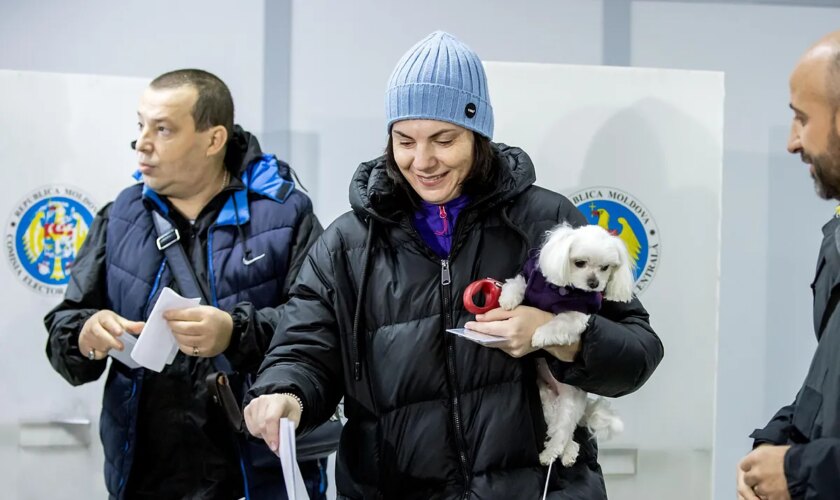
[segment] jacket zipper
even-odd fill
[[[451,401],[453,418],[460,462],[465,481],[464,500],[469,497],[470,476],[468,467],[462,428],[460,417],[460,401],[458,396],[455,366],[455,345],[451,335],[445,335],[448,357],[448,370],[453,392]],[[441,280],[444,322],[444,329],[452,327],[451,300],[451,277],[448,259],[441,259]]]
[[[443,236],[449,233],[447,213],[444,205],[439,205],[439,216],[442,221],[442,227],[441,231],[434,231],[434,234],[438,236]]]

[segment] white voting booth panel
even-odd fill
[[[651,323],[665,346],[665,356],[657,371],[638,392],[612,401],[625,422],[625,434],[600,444],[609,497],[625,500],[670,498],[711,499],[711,484],[719,283],[724,85],[722,73],[671,70],[506,63],[486,63],[488,83],[496,121],[494,140],[523,148],[535,162],[538,185],[567,195],[592,223],[603,225],[624,239],[637,261],[637,293],[651,316]]]
[[[137,161],[128,144],[136,137],[136,108],[147,79],[8,71],[0,71],[0,164],[2,168],[0,215],[4,224],[4,263],[0,265],[2,274],[0,348],[5,355],[0,367],[0,458],[0,484],[4,484],[3,498],[30,499],[106,498],[102,468],[102,453],[96,427],[101,406],[102,381],[73,388],[51,368],[44,351],[47,337],[42,317],[61,300],[81,238],[86,234],[95,211],[133,181],[130,176]]]
[[[524,148],[536,163],[539,185],[567,194],[594,223],[601,223],[639,245],[639,293],[665,346],[666,355],[657,372],[639,392],[614,401],[628,429],[623,436],[602,444],[602,461],[612,499],[710,498],[712,434],[718,296],[723,78],[717,73],[500,63],[486,64],[496,120],[496,140]],[[0,71],[0,156],[3,178],[0,210],[4,223],[4,252],[0,348],[8,355],[0,367],[2,407],[0,416],[0,481],[10,498],[104,498],[101,449],[95,428],[101,404],[101,382],[73,388],[51,369],[43,350],[47,339],[41,319],[60,299],[78,249],[76,238],[85,233],[95,211],[130,183],[135,160],[129,144],[136,134],[135,106],[148,79]]]

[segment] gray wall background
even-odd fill
[[[840,0],[762,1],[524,0],[516,3],[500,0],[426,1],[421,6],[377,0],[334,2],[323,0],[248,0],[237,3],[191,0],[174,3],[157,0],[135,3],[3,0],[0,9],[0,68],[7,69],[152,77],[176,67],[200,67],[215,72],[231,86],[237,105],[237,121],[260,134],[265,147],[292,161],[325,224],[347,209],[347,184],[357,164],[378,155],[385,144],[381,99],[391,69],[404,50],[431,30],[442,29],[455,33],[487,60],[588,64],[607,64],[724,71],[726,75],[726,121],[723,190],[723,233],[714,498],[731,498],[735,463],[749,448],[748,432],[767,421],[777,408],[793,400],[816,344],[812,334],[810,284],[822,225],[832,215],[832,204],[817,200],[804,165],[784,151],[789,119],[787,77],[800,53],[819,36],[840,26]],[[19,331],[42,343],[45,336],[39,320]]]

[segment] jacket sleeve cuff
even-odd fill
[[[787,439],[779,441],[779,432],[775,429],[771,430],[767,427],[762,429],[756,429],[748,436],[754,440],[753,445],[753,449],[754,449],[763,444],[781,445],[785,443]]]
[[[231,336],[229,345],[225,351],[226,356],[230,357],[232,355],[238,352],[241,342],[243,336],[247,330],[249,324],[250,318],[247,308],[237,305],[230,313],[233,323]]]
[[[94,309],[84,309],[79,311],[75,319],[75,324],[71,326],[72,330],[67,339],[66,349],[66,354],[73,356],[78,356],[87,359],[87,353],[82,353],[79,349],[79,339],[81,331],[85,324],[97,311]]]
[[[803,444],[798,444],[790,447],[786,453],[784,459],[784,471],[789,491],[791,498],[798,498],[804,495],[807,484],[806,478],[802,468],[802,459],[807,445]]]
[[[795,409],[795,405],[789,405],[780,409],[768,423],[764,428],[756,429],[748,436],[754,439],[753,449],[762,444],[767,444],[782,445],[789,444],[792,427],[792,417]]]
[[[283,384],[269,384],[258,387],[252,387],[246,394],[243,400],[243,408],[248,405],[251,401],[263,395],[282,394],[290,394],[299,398],[302,405],[302,409],[301,418],[296,433],[298,437],[307,434],[316,427],[322,423],[317,420],[315,415],[319,410],[314,406],[314,401],[307,399],[306,394],[307,391],[299,385],[292,383],[285,383]]]

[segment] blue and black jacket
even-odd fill
[[[211,304],[232,314],[235,326],[230,345],[223,354],[234,370],[246,376],[256,371],[271,340],[280,312],[274,308],[283,303],[308,250],[322,231],[308,197],[295,189],[288,165],[261,151],[257,139],[238,127],[226,153],[225,166],[235,174],[229,186],[217,195],[190,224],[166,200],[141,183],[127,188],[95,217],[85,244],[78,253],[65,299],[44,318],[49,334],[46,352],[54,368],[74,386],[97,380],[107,368],[107,360],[90,361],[78,350],[78,337],[84,323],[98,310],[109,309],[130,320],[146,320],[163,287],[178,289],[162,252],[157,249],[152,210],[163,214],[179,229],[184,249]],[[144,369],[133,370],[112,360],[106,379],[99,433],[104,447],[106,485],[112,498],[153,496],[157,498],[256,498],[260,490],[282,486],[282,477],[275,468],[268,479],[241,458],[229,428],[207,393],[204,378],[217,369],[213,359],[180,354],[160,374]]]

